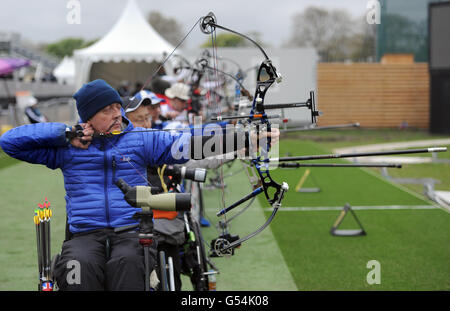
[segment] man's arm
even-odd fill
[[[42,164],[53,169],[60,167],[57,151],[58,147],[62,147],[67,146],[67,141],[65,135],[66,125],[61,123],[37,123],[20,126],[12,129],[3,134],[0,138],[0,146],[9,156],[24,161],[35,164]]]

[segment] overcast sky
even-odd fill
[[[218,23],[241,32],[256,31],[260,33],[262,41],[277,47],[289,39],[292,24],[292,15],[311,5],[319,6],[329,9],[340,8],[345,9],[355,17],[364,15],[366,11],[367,0],[212,0],[135,0],[146,16],[149,11],[158,11],[165,16],[176,18],[183,27],[183,30],[187,32],[198,19],[211,11],[216,15]],[[23,0],[2,0],[0,14],[0,31],[11,31],[20,33],[22,37],[35,43],[50,43],[65,37],[81,37],[87,39],[92,39],[101,37],[107,33],[117,20],[126,5],[127,0],[78,0],[81,4],[81,24],[68,24],[66,18],[69,11],[67,7],[68,0],[41,0],[37,1]],[[205,41],[205,35],[199,31],[195,31],[186,43],[188,47],[195,47]]]

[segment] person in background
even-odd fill
[[[168,98],[165,97],[165,90],[169,88],[170,88],[171,84],[170,82],[166,81],[159,77],[155,77],[150,83],[149,87],[151,91],[155,93],[157,96],[167,100]]]
[[[170,87],[165,90],[165,94],[169,100],[168,104],[161,107],[161,114],[165,117],[171,120],[183,122],[188,122],[187,110],[188,106],[188,102],[190,99],[190,90],[189,86],[183,83],[175,83]]]
[[[48,120],[46,116],[41,113],[37,106],[38,102],[36,98],[34,97],[30,97],[29,100],[29,106],[25,109],[25,113],[30,123],[35,123],[48,122]]]
[[[141,90],[132,97],[125,97],[121,99],[124,101],[124,107],[127,118],[128,117],[135,127],[137,126],[146,128],[161,129],[163,128],[164,120],[160,118],[160,104],[165,102],[165,99],[160,98],[154,93],[150,91],[146,90]]]
[[[143,84],[139,81],[138,80],[135,84],[134,89],[130,94],[136,94],[142,90],[143,88]]]
[[[142,91],[138,93],[133,97],[123,97],[122,100],[124,104],[123,107],[124,108],[126,117],[131,121],[134,127],[138,127],[149,128],[151,127],[151,115],[150,111],[148,107],[152,105],[152,101],[146,94],[147,91]]]
[[[117,91],[121,97],[125,97],[130,96],[129,83],[130,85],[129,81],[125,80],[121,81],[119,86],[117,90]]]

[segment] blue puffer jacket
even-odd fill
[[[87,150],[76,148],[69,144],[65,137],[66,124],[57,123],[39,123],[17,127],[3,134],[0,139],[0,145],[5,152],[12,157],[31,163],[42,164],[52,169],[61,169],[63,173],[66,193],[66,208],[71,232],[75,233],[108,227],[119,227],[137,223],[131,218],[137,210],[129,205],[124,199],[124,195],[115,184],[116,179],[123,178],[130,186],[144,185],[147,177],[147,165],[157,166],[165,164],[179,164],[184,163],[188,160],[178,155],[172,155],[171,148],[174,142],[180,143],[180,151],[182,143],[188,144],[190,140],[190,134],[184,133],[171,134],[167,132],[126,133],[109,138],[95,138]],[[130,122],[124,118],[128,125],[124,131],[143,130],[139,128],[134,129]]]

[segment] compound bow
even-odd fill
[[[265,96],[268,90],[275,82],[279,83],[283,80],[265,51],[256,41],[245,35],[218,24],[214,13],[210,13],[201,19],[200,28],[203,33],[214,35],[216,29],[220,29],[233,33],[246,39],[252,43],[262,52],[264,59],[260,65],[257,74],[256,89],[253,98],[251,109],[249,115],[243,116],[236,116],[218,117],[212,120],[239,119],[246,118],[249,125],[258,122],[256,129],[258,133],[260,125],[264,125],[267,132],[271,132],[270,116],[267,115],[266,109],[292,108],[295,107],[305,107],[311,110],[311,119],[314,124],[319,113],[316,109],[313,92],[310,93],[310,98],[306,103],[294,104],[286,104],[281,107],[278,105],[264,105]],[[283,182],[281,184],[277,182],[271,177],[268,155],[271,145],[271,138],[267,137],[265,146],[262,146],[261,152],[251,159],[251,163],[256,170],[260,180],[260,186],[255,189],[249,194],[226,208],[218,212],[218,216],[224,215],[234,208],[264,192],[267,201],[272,207],[272,213],[263,225],[253,232],[242,238],[234,239],[230,242],[229,235],[223,235],[212,241],[212,248],[218,256],[232,254],[234,248],[239,246],[245,241],[255,236],[265,229],[272,221],[281,205],[284,195],[289,188],[287,183]]]

